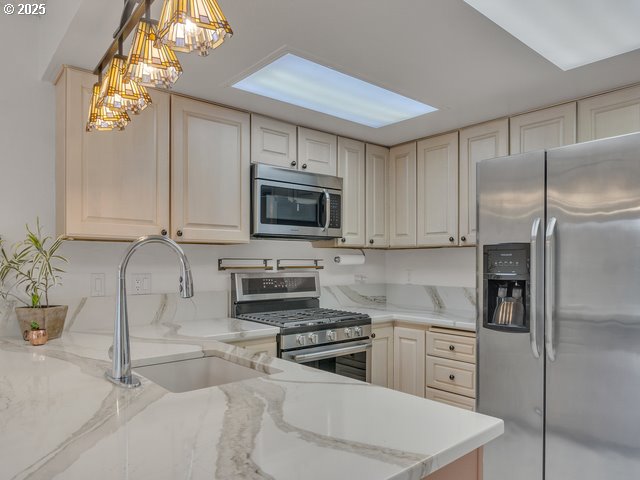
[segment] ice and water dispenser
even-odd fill
[[[510,243],[508,244],[485,245],[483,251],[483,284],[484,297],[483,326],[490,329],[515,332],[529,332],[528,308],[529,304],[529,279],[530,263],[529,259],[530,243]]]

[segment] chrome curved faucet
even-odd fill
[[[164,244],[172,249],[178,256],[180,263],[179,291],[182,298],[189,298],[193,296],[193,287],[192,276],[189,263],[183,250],[177,243],[167,237],[154,235],[141,237],[132,243],[125,254],[118,268],[118,287],[116,303],[117,309],[114,328],[113,357],[113,363],[112,370],[105,373],[106,378],[117,385],[123,387],[132,388],[140,385],[140,380],[131,373],[131,363],[126,288],[125,276],[128,263],[133,253],[145,244],[154,243]]]

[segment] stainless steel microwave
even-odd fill
[[[253,164],[251,168],[252,222],[252,236],[257,237],[266,237],[308,239],[312,240],[338,238],[342,236],[342,178],[292,170],[261,164]]]

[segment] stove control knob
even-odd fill
[[[337,336],[335,330],[328,330],[326,333],[326,337],[328,341],[335,341]]]
[[[318,335],[315,333],[310,333],[308,336],[309,343],[312,344],[317,344],[318,342]]]
[[[304,346],[306,343],[306,339],[303,335],[299,335],[296,337],[296,341],[298,345]]]
[[[353,330],[350,328],[345,328],[344,331],[344,333],[347,338],[351,338],[353,335]]]
[[[354,327],[354,332],[356,336],[362,336],[362,327],[356,326],[358,327]]]

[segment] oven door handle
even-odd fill
[[[370,343],[359,343],[356,345],[352,345],[345,347],[338,348],[311,353],[304,353],[287,356],[296,363],[301,363],[332,358],[349,354],[364,352],[372,348],[372,344]]]

